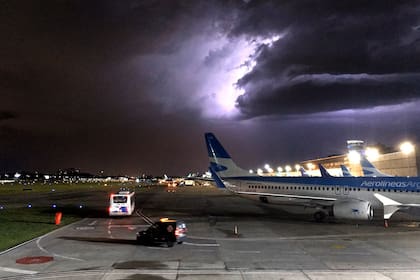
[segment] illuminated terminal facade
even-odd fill
[[[317,164],[321,164],[334,176],[342,176],[341,168],[340,165],[344,165],[349,168],[350,171],[353,176],[364,176],[360,164],[360,156],[361,154],[365,155],[368,159],[380,172],[394,176],[419,176],[420,172],[419,167],[419,154],[412,144],[406,142],[400,145],[400,149],[397,151],[385,151],[381,154],[377,148],[369,147],[365,147],[364,142],[360,140],[349,140],[347,143],[348,153],[346,154],[304,161],[299,164],[306,169],[311,176],[321,176]]]

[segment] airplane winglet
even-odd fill
[[[383,195],[376,193],[373,195],[385,206],[397,206],[402,205],[402,204],[387,197]]]
[[[384,219],[386,220],[390,219],[393,214],[399,210],[402,205],[402,204],[383,195],[376,193],[374,195],[384,206]]]

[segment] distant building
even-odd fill
[[[303,161],[300,165],[307,169],[310,175],[315,176],[320,176],[318,164],[322,164],[333,176],[341,176],[341,170],[340,165],[344,165],[349,168],[350,172],[355,176],[363,176],[362,169],[359,163],[350,159],[349,156],[353,152],[357,152],[361,154],[366,154],[364,142],[360,140],[349,140],[347,142],[348,154],[334,156]],[[369,159],[376,168],[383,173],[398,176],[419,176],[420,172],[420,155],[417,149],[414,149],[413,152],[407,153],[400,151],[396,151],[377,155],[374,159]]]

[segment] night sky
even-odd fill
[[[357,139],[394,146],[406,139],[418,141],[420,133],[420,1],[256,1],[83,1],[0,1],[0,171],[35,170],[44,172],[73,167],[95,173],[138,175],[142,173],[184,175],[191,171],[205,171],[208,163],[203,133],[214,132],[237,162],[244,168],[258,168],[267,162],[273,164],[293,164],[299,161],[346,152],[346,139]]]

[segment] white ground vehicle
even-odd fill
[[[110,195],[109,216],[130,216],[134,212],[135,206],[135,194],[134,192],[126,191],[120,191],[120,192],[113,194]]]
[[[193,180],[184,180],[184,185],[187,186],[195,186],[195,181]]]

